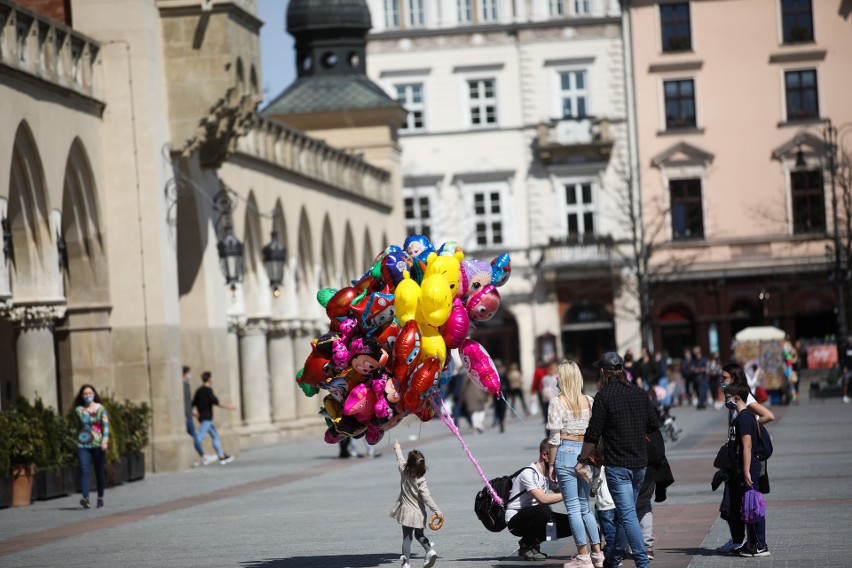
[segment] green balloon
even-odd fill
[[[316,295],[317,300],[321,306],[325,308],[330,300],[339,289],[333,288],[323,288],[318,291]]]

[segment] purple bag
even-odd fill
[[[745,492],[743,498],[741,516],[744,523],[749,524],[756,522],[760,518],[765,517],[766,507],[766,503],[762,494],[754,489],[750,489]]]

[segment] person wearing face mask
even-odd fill
[[[729,442],[733,436],[733,424],[740,412],[747,411],[754,416],[759,424],[765,425],[774,420],[774,415],[768,408],[757,402],[749,388],[744,368],[740,364],[730,363],[723,367],[721,376],[722,382],[721,387],[726,400],[725,404],[729,412]],[[731,539],[716,550],[723,553],[738,554],[744,549],[745,527],[739,516],[736,512],[730,512],[727,517]],[[731,401],[727,390],[732,384],[743,385],[749,393],[743,400],[744,406],[743,410],[738,410],[737,405]],[[733,481],[729,479],[726,485],[726,491],[729,497],[729,503],[735,503],[730,497],[734,496]],[[742,491],[738,495],[741,501]]]
[[[79,420],[80,426],[77,437],[77,446],[78,458],[81,470],[81,485],[82,497],[80,501],[81,506],[87,510],[90,506],[89,496],[90,476],[90,468],[93,463],[97,482],[97,508],[104,508],[105,470],[105,459],[109,441],[109,420],[107,410],[102,404],[97,392],[93,386],[86,384],[81,387],[74,401],[75,413]]]

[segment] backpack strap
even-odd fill
[[[504,507],[508,506],[508,504],[515,500],[519,498],[529,490],[525,489],[521,491],[516,495],[512,496],[510,493],[510,498],[504,503]],[[516,472],[511,476],[513,480],[517,478],[519,474],[523,472],[524,470],[529,469],[535,471],[532,467],[528,466],[522,468]]]

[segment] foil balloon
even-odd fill
[[[372,380],[370,387],[372,390],[375,397],[374,411],[375,417],[384,419],[391,417],[392,411],[390,406],[390,402],[385,395],[386,384],[388,379],[383,378],[381,379]]]
[[[441,365],[440,361],[436,358],[430,358],[420,363],[412,372],[403,402],[403,407],[406,412],[410,414],[416,413],[423,405],[428,397],[438,388],[439,384]]]
[[[455,349],[459,347],[468,334],[470,326],[470,320],[466,309],[460,298],[454,298],[453,305],[450,314],[442,330],[442,336],[448,349]]]
[[[444,339],[439,331],[433,326],[426,325],[421,327],[422,343],[422,347],[420,357],[422,361],[431,358],[436,358],[440,361],[442,368],[447,356],[447,348]]]
[[[403,280],[405,271],[411,272],[413,265],[413,259],[403,249],[398,251],[390,252],[385,256],[382,262],[382,276],[386,283],[395,286]]]
[[[490,320],[496,314],[499,309],[501,301],[499,291],[492,285],[487,285],[476,294],[469,298],[466,305],[469,318],[473,321],[477,322]]]
[[[424,282],[429,277],[433,275],[440,275],[445,279],[453,295],[455,295],[459,287],[461,264],[464,258],[463,254],[460,250],[451,255],[440,256],[429,254],[428,261],[423,277]]]
[[[498,373],[490,356],[484,348],[478,343],[470,339],[466,339],[459,348],[463,365],[473,383],[483,390],[488,392],[493,395],[500,396],[500,382]]]
[[[466,259],[461,264],[461,268],[467,284],[466,296],[472,296],[488,285],[492,285],[492,265],[486,262],[474,259]]]
[[[360,325],[362,330],[367,333],[372,333],[394,319],[395,314],[394,295],[389,293],[374,292],[368,296],[367,300],[360,318]]]
[[[343,406],[343,414],[350,416],[354,416],[360,423],[366,423],[371,419],[375,412],[376,396],[373,390],[364,383],[362,383],[355,386],[350,392]]]
[[[413,235],[406,238],[403,247],[404,251],[413,259],[421,257],[425,260],[429,254],[435,252],[434,246],[428,238],[423,235]]]
[[[501,287],[508,281],[511,273],[511,261],[510,256],[507,252],[498,256],[491,261],[492,269],[492,283],[494,286]]]
[[[366,437],[365,438],[366,442],[370,445],[374,445],[380,442],[384,435],[384,431],[378,426],[372,423],[367,425]]]
[[[438,256],[454,256],[457,252],[459,253],[463,251],[459,243],[455,241],[447,241],[441,245],[437,252]]]
[[[415,318],[421,294],[421,290],[419,284],[412,279],[407,271],[405,272],[403,280],[398,283],[394,292],[394,304],[397,318],[402,325]]]
[[[422,336],[418,325],[415,320],[410,320],[403,327],[397,337],[394,347],[394,360],[392,372],[393,376],[396,381],[397,388],[404,383],[405,379],[415,367],[419,358],[422,346]]]
[[[336,326],[348,316],[351,304],[360,293],[360,292],[353,287],[345,287],[335,292],[326,302],[325,306],[327,315],[331,321]]]
[[[297,380],[297,384],[306,384],[320,387],[324,385],[332,374],[331,367],[331,357],[323,354],[314,345],[311,353],[306,359],[301,376]]]
[[[438,327],[444,324],[448,318],[452,305],[453,294],[445,278],[439,274],[424,277],[421,288],[420,302],[415,317],[421,326],[428,325]]]
[[[329,301],[338,290],[339,289],[333,288],[322,288],[317,292],[316,297],[319,304],[324,308],[326,307]]]
[[[396,339],[401,329],[399,322],[395,319],[393,319],[377,332],[374,336],[375,338],[389,353],[393,351]]]

